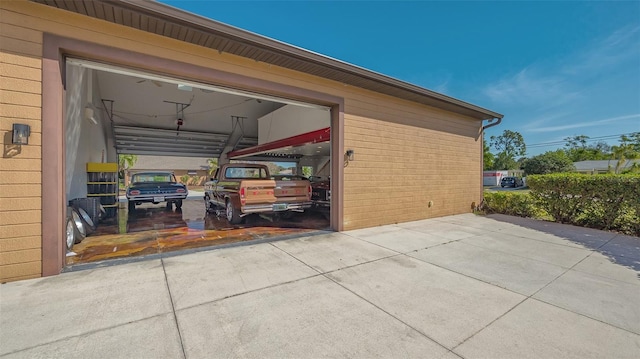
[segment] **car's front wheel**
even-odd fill
[[[136,208],[135,202],[131,201],[129,201],[128,204],[128,209],[129,213],[130,213],[134,211],[135,211],[135,206]]]

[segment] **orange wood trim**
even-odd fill
[[[63,267],[65,258],[64,233],[64,224],[66,213],[64,155],[64,98],[63,79],[64,73],[61,69],[62,58],[58,48],[45,33],[44,38],[42,69],[42,275],[47,276],[59,274]]]
[[[330,222],[332,230],[340,231],[344,231],[344,167],[343,163],[344,145],[344,101],[342,101],[332,107],[331,112],[331,204]]]

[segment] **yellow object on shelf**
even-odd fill
[[[87,172],[118,172],[118,164],[116,163],[87,163]]]

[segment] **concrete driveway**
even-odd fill
[[[640,358],[640,239],[606,232],[504,216],[479,217],[469,214],[340,233],[333,233],[202,252],[63,274],[55,277],[0,285],[0,356],[8,358],[62,357],[67,358],[183,358],[245,357],[254,358],[378,357],[461,358]]]

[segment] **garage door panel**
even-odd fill
[[[218,157],[221,153],[227,143],[229,134],[196,132],[172,130],[139,127],[119,126],[114,126],[114,131],[117,153],[125,153],[141,155],[167,155],[197,157]],[[257,143],[257,138],[243,137],[236,148],[243,148],[251,146]]]

